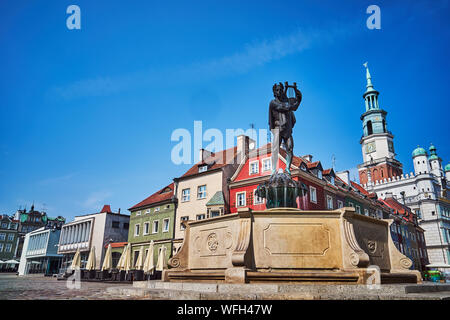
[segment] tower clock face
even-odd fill
[[[366,145],[366,149],[365,147],[366,154],[368,154],[376,151],[376,149],[375,142],[371,142],[367,144]]]

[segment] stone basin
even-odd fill
[[[355,213],[355,208],[346,207],[337,210],[321,211],[306,211],[290,208],[279,208],[260,211],[252,211],[247,208],[241,209],[236,213],[208,219],[187,222],[184,242],[177,254],[169,260],[169,269],[163,271],[162,281],[179,282],[247,283],[270,282],[302,283],[351,284],[386,283],[422,283],[420,272],[410,269],[412,261],[396,249],[390,234],[390,225],[393,220],[381,220]]]

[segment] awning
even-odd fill
[[[86,263],[86,267],[84,267],[88,270],[95,270],[96,266],[95,252],[95,248],[96,247],[92,246],[90,251],[88,259]]]
[[[20,264],[20,262],[15,260],[8,260],[5,262],[3,263],[10,264]]]

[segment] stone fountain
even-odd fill
[[[296,120],[293,111],[297,110],[302,96],[295,83],[292,87],[286,82],[284,87],[281,83],[273,86],[274,97],[269,106],[269,122],[274,138],[272,145],[272,162],[274,166],[272,174],[268,181],[258,186],[256,194],[266,199],[266,211],[253,211],[248,208],[242,208],[236,213],[202,220],[183,222],[186,228],[182,247],[169,261],[170,269],[163,270],[162,281],[179,282],[208,282],[245,283],[268,282],[339,284],[366,284],[374,279],[381,283],[418,283],[422,281],[420,273],[410,269],[412,261],[396,249],[391,237],[390,230],[391,220],[381,220],[357,214],[354,208],[343,208],[336,210],[307,211],[298,209],[297,198],[307,192],[306,186],[292,179],[290,169],[293,145],[292,130]],[[287,156],[286,171],[277,169],[279,146],[282,142],[285,146]],[[288,89],[292,89],[295,95],[287,96]]]

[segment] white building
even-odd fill
[[[43,227],[26,234],[19,266],[18,271],[20,276],[21,275],[40,273],[47,275],[57,274],[61,264],[62,255],[57,254],[57,249],[60,236],[60,230],[55,228],[49,228]]]
[[[368,191],[377,193],[378,197],[384,198],[387,193],[392,193],[397,200],[411,208],[417,216],[420,225],[425,231],[425,237],[430,263],[442,263],[449,264],[450,256],[450,190],[450,164],[447,164],[443,171],[442,160],[438,157],[435,146],[431,145],[428,152],[419,146],[413,151],[412,156],[415,173],[403,174],[402,165],[395,157],[393,139],[393,135],[386,128],[386,112],[378,107],[378,92],[373,89],[370,74],[366,64],[367,86],[368,90],[364,95],[366,102],[366,112],[360,117],[363,122],[363,135],[361,142],[364,162],[358,166],[361,185]]]
[[[105,251],[105,245],[111,242],[126,242],[128,238],[129,222],[131,216],[112,212],[109,205],[105,205],[100,213],[89,214],[75,217],[74,221],[63,225],[59,241],[58,254],[63,254],[63,268],[67,268],[71,262],[76,251],[80,248],[81,258],[81,267],[83,268],[87,260],[91,247],[95,247],[96,268],[100,269],[103,259]]]

